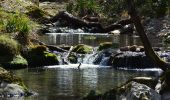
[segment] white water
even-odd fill
[[[79,64],[69,64],[67,65],[57,65],[49,66],[45,66],[45,68],[57,68],[68,69],[66,68],[71,69],[78,69]],[[112,66],[103,66],[99,65],[87,64],[81,64],[80,69],[91,68],[109,68]]]

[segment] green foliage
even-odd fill
[[[76,2],[70,2],[67,6],[67,11],[71,12],[72,13],[76,11],[76,15],[77,14],[82,17],[88,14],[93,15],[95,15],[99,10],[99,6],[96,1],[97,0],[76,0]]]
[[[21,55],[17,55],[12,59],[10,60],[12,61],[5,62],[1,62],[2,67],[6,69],[22,69],[27,67],[28,65],[28,61],[27,63],[26,59],[24,59]]]
[[[13,39],[6,35],[1,35],[0,38],[0,60],[1,62],[5,61],[9,61],[9,60],[13,59],[14,56],[15,58],[15,54],[16,56],[19,52],[18,47],[18,43]]]
[[[76,13],[81,17],[88,14],[92,15],[96,14],[103,17],[109,18],[113,18],[114,21],[115,17],[117,19],[123,15],[125,14],[123,13],[127,11],[126,4],[125,5],[124,0],[77,0],[74,2],[70,2],[67,7],[67,10],[71,13],[75,14]],[[136,7],[138,10],[140,15],[142,15],[152,17],[160,17],[164,16],[167,12],[169,8],[170,0],[134,0],[135,2]],[[127,17],[129,16],[124,16]]]
[[[140,14],[143,15],[153,17],[162,17],[166,14],[168,7],[168,1],[170,4],[170,1],[166,0],[141,0],[143,1],[139,0],[135,0],[136,4],[137,7]]]
[[[31,24],[30,21],[25,15],[21,14],[10,14],[9,18],[8,18],[5,26],[6,28],[6,32],[9,33],[15,32],[28,33],[30,30],[31,29],[30,24]]]

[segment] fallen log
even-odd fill
[[[106,26],[102,26],[101,23],[97,22],[89,22],[87,21],[74,16],[71,14],[65,11],[61,11],[63,12],[60,12],[52,18],[50,20],[51,23],[53,23],[59,20],[64,20],[68,23],[65,23],[69,26],[74,27],[72,28],[77,28],[86,27],[92,29],[91,32],[107,33],[116,29],[123,29],[123,26],[127,25],[132,23],[132,20],[131,19],[127,19],[121,20],[113,24]]]

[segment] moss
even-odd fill
[[[6,70],[1,67],[0,68],[0,80],[3,81],[10,83],[18,84],[18,85],[22,86],[26,93],[27,91],[28,93],[28,89],[25,85],[21,79],[21,78],[18,77],[12,74]]]
[[[1,35],[0,38],[0,62],[7,62],[12,60],[13,58],[13,56],[14,58],[16,54],[17,55],[19,53],[18,44],[15,40],[10,38],[9,36],[5,35]]]
[[[29,6],[27,7],[26,7],[28,11],[26,14],[36,21],[41,22],[39,23],[43,23],[43,22],[48,20],[47,17],[52,15],[49,15],[49,14],[38,7],[36,6]]]
[[[119,47],[118,43],[106,42],[102,43],[99,45],[98,51],[99,50],[100,51],[104,49],[113,48],[118,48]]]
[[[31,48],[29,52],[28,51],[28,56],[26,57],[29,65],[32,66],[38,66],[53,65],[58,65],[59,63],[57,56],[57,55],[54,54],[47,51],[46,52],[47,48],[44,46],[36,46],[32,48]]]
[[[29,65],[28,64],[27,60],[22,57],[21,55],[18,55],[15,57],[14,58],[12,61],[8,62],[6,62],[2,63],[3,68],[8,69],[20,69],[25,68]]]
[[[68,60],[72,63],[77,63],[78,61],[78,59],[76,55],[75,54],[71,54],[68,58]]]
[[[86,54],[92,52],[93,48],[92,50],[92,47],[89,46],[84,44],[80,44],[76,45],[73,49],[73,52],[84,54]]]
[[[43,53],[43,52],[48,50],[49,49],[45,46],[41,45],[36,45],[31,47],[31,52],[39,54],[38,53],[40,54]]]

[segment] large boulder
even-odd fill
[[[149,86],[154,87],[155,86],[157,82],[156,79],[154,79],[150,77],[136,77],[134,78],[129,80],[125,83],[121,85],[118,87],[113,88],[109,90],[102,94],[100,94],[93,90],[89,92],[89,93],[85,98],[84,96],[84,100],[161,100],[161,96],[153,89],[149,87]],[[146,85],[150,85],[148,86]]]
[[[22,80],[9,72],[1,67],[0,68],[0,95],[6,97],[21,96],[25,96],[30,94],[27,88],[22,81]]]
[[[154,65],[154,62],[146,56],[144,52],[133,52],[127,51],[129,52],[121,52],[123,53],[116,56],[113,56],[112,61],[112,66],[115,68],[126,68],[124,67],[129,68],[136,68],[134,69],[139,68],[152,68],[157,67],[155,63]]]
[[[125,93],[123,94],[124,96],[122,97],[127,99],[125,100],[160,100],[161,98],[161,96],[154,90],[147,86],[143,84],[141,84],[133,81],[129,83],[125,86],[126,90],[125,88]]]
[[[74,47],[72,51],[77,53],[84,54],[91,53],[93,50],[94,49],[90,46],[83,44],[79,44],[75,46]]]
[[[47,47],[39,45],[37,45],[33,47],[32,46],[28,53],[27,58],[26,56],[28,63],[28,65],[31,66],[41,66],[54,65],[58,65],[59,63],[57,55],[54,54],[49,52],[48,51]]]

